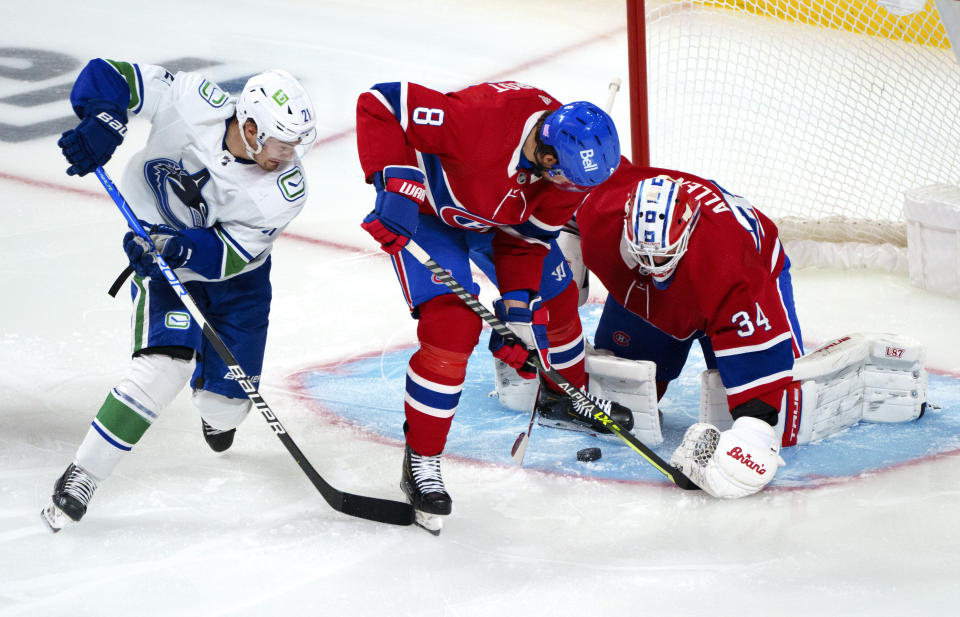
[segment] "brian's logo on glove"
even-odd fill
[[[749,453],[745,455],[740,447],[738,446],[726,452],[726,455],[732,458],[760,475],[764,475],[767,471],[765,467],[753,460]]]

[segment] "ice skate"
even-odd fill
[[[204,420],[202,420],[202,428],[204,437],[210,448],[216,452],[221,452],[225,451],[231,447],[236,433],[236,429],[222,430],[217,429],[211,426]]]
[[[64,473],[56,482],[51,500],[40,513],[43,519],[53,532],[57,532],[66,525],[78,521],[84,516],[88,505],[97,487],[96,481],[82,468],[71,463]]]
[[[612,433],[602,423],[591,416],[582,404],[577,403],[574,399],[562,393],[552,391],[544,385],[540,389],[537,400],[536,407],[538,415],[538,424],[549,427],[598,434],[608,434]],[[630,431],[634,424],[632,411],[618,403],[587,394],[588,398],[602,411],[606,414],[624,431]]]
[[[452,500],[444,486],[440,468],[441,455],[423,456],[417,453],[408,445],[406,445],[401,482],[401,488],[415,509],[415,523],[434,535],[439,535],[442,529],[442,516],[449,515],[452,510]]]

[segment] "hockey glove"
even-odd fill
[[[527,290],[516,290],[505,293],[502,298],[494,302],[495,315],[501,320],[516,334],[516,338],[504,338],[495,331],[490,335],[489,348],[493,355],[516,370],[519,375],[525,379],[534,379],[537,375],[536,367],[527,362],[531,351],[538,352],[543,368],[549,368],[548,352],[549,348],[546,329],[548,317],[547,310],[543,305],[540,296],[532,296]],[[517,300],[528,302],[527,307],[506,307],[503,300]]]
[[[418,227],[419,207],[424,203],[426,192],[424,187],[425,176],[418,168],[406,166],[388,166],[374,176],[374,184],[377,190],[377,196],[374,209],[364,220],[361,227],[380,243],[382,250],[392,255],[398,253],[407,243]]]
[[[147,241],[131,232],[126,233],[123,239],[124,250],[136,274],[143,278],[162,279],[162,274],[154,258],[154,254],[160,255],[171,269],[175,269],[183,267],[187,264],[193,255],[195,248],[194,242],[173,228],[166,225],[155,225],[150,230],[150,235],[155,247],[155,252],[151,250]]]
[[[78,126],[63,133],[58,144],[70,165],[66,174],[83,176],[108,162],[118,145],[119,146],[126,134],[126,114],[115,109],[94,106],[85,110],[83,118]]]
[[[779,467],[785,464],[780,455],[780,438],[768,423],[750,416],[744,416],[737,419],[729,430],[721,432],[711,424],[697,423],[687,429],[680,445],[671,456],[670,464],[681,471],[711,496],[730,499],[744,497],[758,492],[771,482]]]

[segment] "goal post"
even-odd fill
[[[714,180],[729,191],[743,195],[776,221],[793,262],[906,269],[906,224],[903,213],[904,191],[932,184],[960,184],[960,68],[948,35],[959,31],[955,0],[627,0],[628,47],[630,56],[631,148],[635,162],[680,169]],[[808,251],[811,241],[823,248]]]

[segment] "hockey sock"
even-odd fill
[[[432,456],[442,452],[459,399],[466,373],[467,361],[478,341],[481,327],[480,319],[455,296],[448,294],[434,298],[420,306],[418,333],[420,348],[411,358],[408,366],[404,407],[408,428],[405,440],[419,455]]]
[[[175,359],[162,355],[143,355],[133,358],[127,374],[107,396],[77,452],[75,463],[86,470],[99,482],[109,476],[124,454],[132,449],[156,418],[158,413],[171,401],[185,384],[193,369],[193,362]]]
[[[586,386],[584,337],[577,307],[579,295],[576,285],[571,283],[564,291],[546,303],[549,314],[547,332],[550,345],[549,358],[551,365],[555,368],[573,385],[582,388]]]

